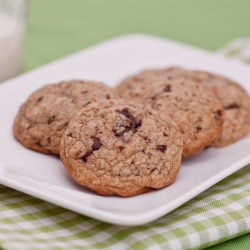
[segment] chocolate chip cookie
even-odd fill
[[[48,153],[59,154],[59,149],[61,138],[69,122],[74,115],[84,107],[89,104],[104,99],[118,98],[116,91],[102,83],[89,81],[71,80],[73,81],[64,81],[57,84],[53,84],[45,86],[31,94],[21,107],[15,119],[13,131],[17,140],[26,147],[43,153]]]
[[[201,150],[211,144],[219,132],[221,131],[224,118],[224,109],[215,94],[210,89],[195,81],[182,76],[184,74],[184,70],[176,68],[174,70],[177,74],[165,73],[159,77],[151,78],[151,82],[149,84],[145,81],[137,85],[136,92],[132,89],[130,89],[129,97],[149,104],[153,108],[160,110],[171,117],[178,125],[183,135],[184,145],[183,156],[189,156]],[[161,75],[163,71],[157,71],[158,75]]]
[[[162,112],[155,110],[148,106],[124,100],[105,100],[88,105],[77,114],[70,122],[62,138],[60,149],[60,155],[63,161],[65,167],[75,181],[103,195],[109,195],[132,196],[148,192],[153,189],[159,189],[171,184],[175,179],[178,173],[181,162],[183,145],[182,136],[175,122]]]
[[[202,71],[192,71],[187,73],[188,77],[204,85],[212,90],[216,95],[221,102],[224,107],[225,111],[225,118],[222,130],[210,146],[219,147],[225,146],[234,142],[238,140],[243,137],[250,132],[250,98],[248,94],[240,85],[233,81],[229,79],[216,74],[211,73]]]

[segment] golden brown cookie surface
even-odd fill
[[[62,139],[60,150],[60,155],[67,170],[75,181],[103,195],[110,195],[115,194],[123,196],[131,196],[147,192],[153,189],[159,189],[171,184],[175,179],[178,173],[180,167],[183,147],[182,137],[177,125],[167,116],[162,113],[147,106],[124,100],[111,100],[107,101],[102,101],[88,105],[72,119]]]
[[[69,121],[77,112],[90,103],[103,99],[118,98],[115,90],[101,83],[87,81],[73,80],[71,81],[64,81],[57,84],[53,84],[45,86],[31,94],[26,101],[21,107],[15,119],[14,128],[13,128],[16,139],[26,147],[43,153],[48,153],[59,154],[59,149],[61,137],[67,126]]]

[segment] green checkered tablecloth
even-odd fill
[[[29,250],[44,249],[48,250],[53,249],[116,249],[150,249],[154,250],[161,249],[170,249],[174,250],[183,249],[202,249],[239,236],[250,232],[250,164],[207,190],[174,211],[153,222],[146,225],[134,227],[117,226],[95,220],[43,201],[7,187],[0,185],[0,246],[6,250],[17,250],[22,249]],[[248,62],[250,58],[249,50],[250,46],[250,39],[241,39],[230,44],[217,52]]]
[[[169,214],[149,224],[143,226],[131,227],[117,226],[105,223],[77,214],[6,187],[0,185],[0,239],[1,245],[5,250],[22,249],[96,249],[170,249],[176,250],[181,249],[201,249],[227,240],[244,234],[250,231],[250,166],[248,166],[227,178]]]

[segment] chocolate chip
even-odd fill
[[[169,85],[167,85],[164,89],[165,92],[171,92],[171,86]]]
[[[157,144],[156,149],[164,153],[166,151],[167,147],[166,145],[158,145]]]
[[[49,117],[49,118],[47,123],[50,124],[54,121],[56,116],[53,116]]]
[[[98,150],[102,145],[99,140],[98,138],[94,137],[92,137],[93,141],[92,148],[92,150],[88,152],[83,156],[81,158],[85,163],[87,162],[87,158],[93,153],[91,152]]]
[[[107,99],[110,99],[110,95],[108,93],[106,96]]]
[[[137,121],[135,117],[129,112],[128,108],[124,108],[122,111],[122,114],[126,117],[130,119],[132,124],[131,125],[130,130],[131,128],[132,132],[136,132],[136,129],[141,125],[141,121]]]
[[[241,106],[237,105],[239,104],[233,103],[229,105],[224,107],[226,109],[231,109],[238,108]]]
[[[201,130],[201,127],[200,126],[196,126],[196,130],[199,131]]]
[[[118,146],[119,150],[121,151],[126,147],[123,146]]]
[[[43,101],[41,100],[45,97],[42,96],[38,98],[37,102]]]
[[[92,154],[92,151],[91,151],[89,152],[88,152],[83,156],[80,158],[86,163],[87,162],[87,158]]]
[[[95,151],[99,149],[102,145],[100,142],[98,138],[94,137],[92,137],[93,141],[93,143],[92,147],[93,151]]]
[[[118,133],[115,129],[113,132],[115,133],[115,136],[123,136],[124,134],[125,133],[130,131],[130,130],[134,133],[135,133],[137,128],[140,126],[141,126],[141,121],[137,121],[137,119],[129,112],[128,108],[126,108],[122,110],[122,114],[126,117],[130,119],[131,122],[129,126],[125,126],[125,129],[123,131],[119,132]]]
[[[135,129],[136,129],[140,127],[141,125],[141,121],[140,121],[136,124]]]
[[[221,110],[217,110],[214,116],[215,120],[219,120],[220,119],[222,115],[222,111]]]

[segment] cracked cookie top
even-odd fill
[[[176,123],[162,112],[155,110],[148,106],[124,100],[107,100],[90,104],[79,112],[71,121],[62,138],[60,149],[60,155],[66,168],[75,181],[103,195],[110,195],[115,194],[123,196],[131,196],[147,192],[153,189],[158,189],[171,184],[175,179],[178,173],[181,162],[183,143],[181,134]]]
[[[25,102],[21,107],[15,119],[13,131],[16,139],[26,147],[43,153],[48,153],[59,154],[59,148],[62,135],[72,117],[85,106],[91,103],[104,99],[118,98],[115,90],[102,83],[90,81],[73,80],[71,81],[65,81],[55,84],[47,85],[39,89],[29,96]]]

